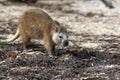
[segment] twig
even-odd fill
[[[115,8],[110,0],[101,0],[106,6],[110,8],[110,9]]]

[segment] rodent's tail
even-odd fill
[[[18,28],[15,34],[11,39],[5,40],[1,40],[1,42],[12,42],[16,40],[18,38],[19,38],[20,35],[19,28]]]
[[[14,36],[10,39],[6,40],[6,42],[12,42],[16,40],[20,35],[19,28],[18,28]]]

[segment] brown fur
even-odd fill
[[[42,10],[40,9],[31,9],[33,10],[26,11],[22,16],[20,19],[18,27],[19,35],[21,36],[23,43],[23,48],[26,49],[26,48],[29,44],[32,38],[33,39],[42,39],[44,42],[44,46],[48,52],[50,56],[53,52],[54,54],[54,51],[56,43],[54,43],[54,41],[52,39],[53,34],[57,31],[59,31],[65,33],[66,31],[66,29],[62,26],[60,26],[60,24],[58,22],[54,21],[53,20],[49,15]]]

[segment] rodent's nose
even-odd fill
[[[68,40],[66,40],[63,42],[63,46],[68,46],[69,43]]]

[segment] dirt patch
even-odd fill
[[[47,54],[45,49],[42,44],[39,44],[42,42],[37,41],[33,41],[29,47],[29,52],[25,53],[22,53],[23,50],[21,41],[19,40],[18,40],[13,43],[6,43],[0,42],[0,79],[3,80],[58,80],[119,80],[120,78],[120,43],[120,39],[119,34],[120,36],[120,30],[119,26],[120,22],[119,13],[118,9],[114,8],[116,9],[111,10],[107,8],[98,0],[94,1],[92,0],[88,1],[80,0],[73,0],[75,1],[70,0],[69,2],[65,0],[59,0],[55,1],[51,0],[47,1],[37,0],[39,1],[35,4],[28,4],[30,5],[19,3],[13,3],[5,2],[3,1],[0,5],[1,9],[0,10],[0,38],[1,40],[9,38],[16,32],[16,30],[18,22],[20,16],[25,10],[33,8],[41,8],[45,10],[52,18],[58,21],[67,27],[69,34],[70,46],[66,48],[62,49],[58,48],[57,51],[58,51],[57,58],[50,58]]]

